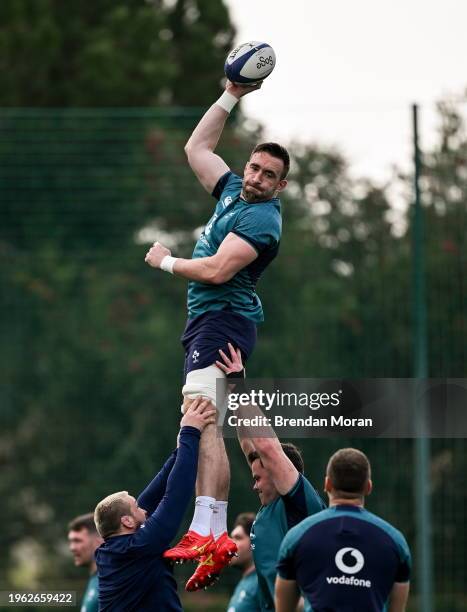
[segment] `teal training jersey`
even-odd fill
[[[242,179],[229,171],[218,182],[212,194],[218,201],[214,213],[201,235],[195,247],[192,257],[194,259],[215,255],[224,238],[231,232],[235,234],[253,246],[258,253],[258,257],[250,264],[238,272],[227,282],[219,285],[190,281],[188,285],[188,315],[190,319],[209,311],[229,310],[244,316],[257,323],[264,320],[262,305],[256,293],[256,284],[264,270],[275,257],[278,251],[282,228],[280,200],[276,198],[264,202],[249,203],[241,199]]]
[[[81,605],[80,612],[98,612],[98,578],[97,574],[93,574],[90,578],[87,584],[86,590],[83,597]]]
[[[274,587],[276,575],[276,569],[280,546],[284,537],[289,530],[308,516],[321,511],[325,507],[323,502],[314,488],[301,473],[296,483],[289,493],[279,497],[269,504],[261,507],[253,524],[251,532],[252,549],[257,573],[261,606],[261,610],[274,610]]]
[[[259,600],[258,589],[258,581],[256,571],[253,571],[239,581],[229,602],[227,612],[260,612],[261,609]]]

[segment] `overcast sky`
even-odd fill
[[[267,41],[275,48],[277,59],[276,68],[260,90],[245,98],[243,109],[248,116],[259,119],[267,128],[267,136],[285,143],[293,139],[338,146],[350,160],[352,174],[382,180],[388,179],[393,162],[405,168],[411,159],[411,103],[418,102],[421,106],[421,145],[432,143],[435,137],[436,124],[435,103],[442,96],[461,96],[467,88],[467,0],[461,0],[323,0],[225,0],[238,31],[237,43],[253,40]]]

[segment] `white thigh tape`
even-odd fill
[[[182,390],[183,396],[192,399],[201,396],[205,397],[211,400],[214,405],[216,405],[216,379],[226,379],[225,375],[215,364],[208,367],[191,371],[187,375],[186,382]]]

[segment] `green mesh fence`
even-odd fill
[[[198,185],[185,160],[183,145],[200,115],[199,110],[118,110],[4,109],[0,111],[0,329],[2,340],[0,352],[0,486],[5,512],[0,538],[0,588],[82,589],[86,576],[73,568],[65,546],[66,524],[72,516],[92,510],[97,500],[114,490],[140,491],[174,445],[177,428],[183,354],[178,342],[185,320],[185,282],[150,270],[143,262],[147,247],[156,237],[172,248],[175,255],[190,256],[198,229],[209,219],[214,202]],[[258,288],[267,315],[248,371],[252,377],[410,377],[413,373],[413,340],[410,233],[395,234],[387,216],[392,204],[387,190],[349,179],[344,162],[337,154],[311,147],[291,147],[294,159],[288,192],[284,195],[284,231],[280,254]],[[466,372],[466,143],[461,134],[426,153],[423,189],[426,241],[429,372],[432,377],[464,377]],[[467,464],[465,440],[434,440],[431,447],[430,470],[435,611],[444,612],[466,611],[466,495],[462,480]],[[367,507],[404,531],[414,554],[416,547],[414,442],[410,440],[327,440],[298,440],[305,457],[307,475],[320,491],[327,457],[344,444],[364,449],[372,461],[375,488]],[[228,441],[232,470],[230,516],[259,507],[247,467],[235,442]],[[219,152],[239,174],[256,135],[238,124],[227,127]],[[221,583],[208,593],[184,598],[186,609],[223,610],[239,575],[229,569]],[[409,610],[419,610],[417,581],[414,577]],[[410,181],[401,180],[410,203]]]

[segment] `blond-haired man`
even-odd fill
[[[160,471],[136,499],[126,491],[115,492],[97,504],[94,515],[96,527],[105,542],[95,551],[99,582],[99,611],[104,612],[140,612],[159,610],[166,612],[180,612],[182,609],[171,567],[163,560],[162,555],[178,531],[185,512],[194,490],[197,470],[199,442],[202,430],[215,419],[215,411],[209,401],[199,398],[191,405],[181,420],[177,446]]]

